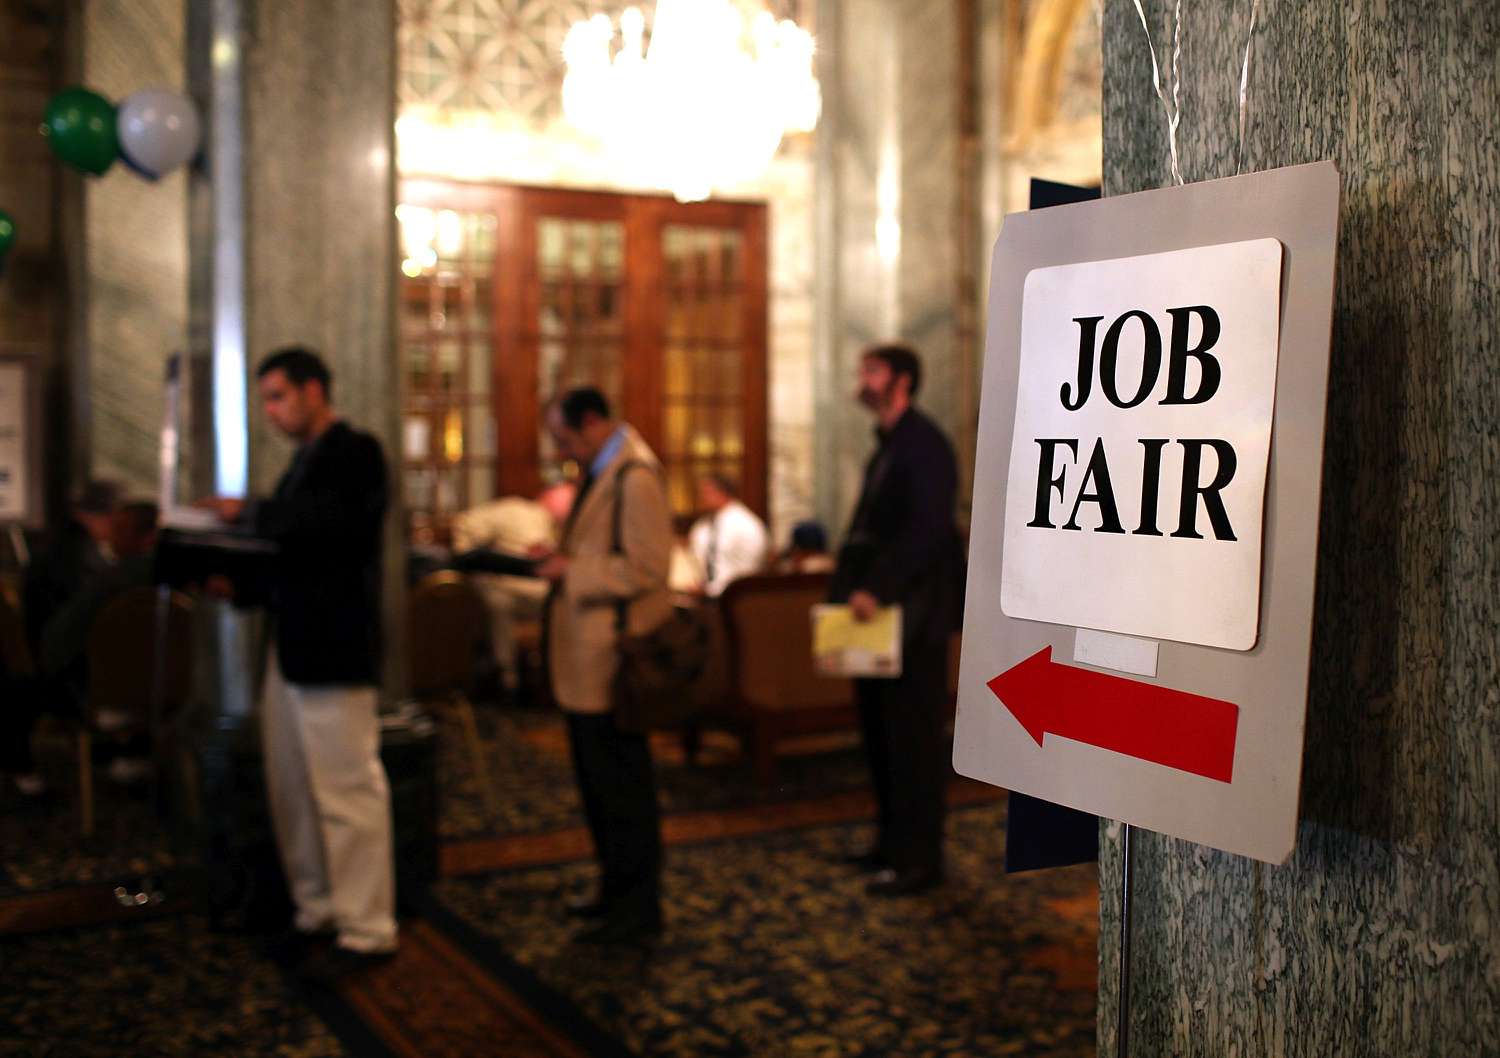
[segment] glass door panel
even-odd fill
[[[402,187],[399,358],[403,387],[403,470],[413,532],[441,540],[454,513],[498,494],[532,494],[546,479],[578,469],[561,465],[543,426],[543,408],[560,393],[577,385],[596,385],[657,452],[665,464],[674,514],[692,513],[697,477],[715,471],[740,480],[745,502],[765,514],[766,208],[755,203],[678,203],[662,197],[412,179]]]
[[[739,344],[729,337],[740,332],[739,318],[745,313],[744,290],[737,277],[744,237],[737,228],[667,224],[662,229],[661,246],[665,261],[666,383],[664,390],[664,433],[661,454],[668,478],[670,494],[678,514],[690,513],[698,477],[717,472],[741,484],[745,478],[744,447],[738,424],[743,397],[744,356]]]
[[[544,408],[556,397],[576,386],[593,386],[599,388],[615,408],[623,408],[624,325],[621,314],[625,274],[623,222],[543,214],[535,220],[539,293],[537,317],[532,321],[538,341],[537,408]],[[545,427],[544,417],[537,416],[537,445],[542,476],[549,479],[575,470],[564,466]]]
[[[494,356],[492,287],[497,243],[497,217],[493,210],[457,209],[406,201],[396,209],[400,230],[401,278],[398,338],[404,410],[401,454],[411,533],[416,540],[443,541],[454,513],[493,497],[494,464],[493,445],[477,446],[467,439],[478,428],[492,430],[490,381]]]

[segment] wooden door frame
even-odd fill
[[[663,230],[667,225],[704,226],[737,229],[743,234],[744,289],[741,345],[758,353],[741,358],[741,407],[759,409],[759,414],[743,416],[743,472],[739,483],[742,502],[770,522],[768,478],[769,367],[768,330],[769,304],[767,242],[769,208],[763,203],[718,200],[683,204],[669,197],[653,197],[642,221],[648,245],[655,249],[651,282],[656,287],[664,281]],[[654,444],[662,438],[662,349],[665,345],[665,320],[658,311],[650,321],[649,338],[654,347],[652,388],[656,398],[652,438]],[[658,310],[667,303],[664,295],[646,299]]]
[[[745,201],[677,202],[669,196],[501,183],[468,182],[417,174],[399,180],[398,202],[428,208],[494,213],[497,218],[492,324],[491,407],[496,426],[495,495],[532,495],[541,488],[538,435],[541,411],[538,400],[540,341],[535,331],[540,283],[526,269],[536,267],[536,218],[547,216],[623,222],[626,266],[621,286],[624,339],[621,418],[631,423],[657,452],[663,449],[663,349],[665,344],[663,228],[675,224],[738,229],[742,233],[744,280],[742,344],[752,354],[742,356],[741,394],[743,439],[741,499],[769,521],[768,383],[769,367],[768,207],[765,203]]]

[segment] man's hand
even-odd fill
[[[863,590],[856,590],[849,597],[848,603],[852,614],[857,622],[866,622],[874,618],[880,606],[879,600],[872,594]]]
[[[537,568],[536,575],[545,580],[555,583],[563,581],[570,563],[568,556],[559,553],[552,555],[543,561]]]

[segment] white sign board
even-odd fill
[[[1257,633],[1264,486],[1272,423],[1280,307],[1281,244],[1274,238],[1036,269],[1025,278],[1016,412],[1006,496],[1033,500],[1007,504],[1002,594],[1004,611],[1015,617],[1244,650],[1253,646]],[[1184,593],[1175,586],[1180,579],[1215,584],[1215,591]]]
[[[1064,805],[1271,862],[1283,862],[1295,845],[1313,610],[1339,179],[1330,162],[1008,216],[994,253],[978,442],[954,764],[959,773]]]

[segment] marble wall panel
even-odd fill
[[[958,287],[959,249],[957,205],[959,201],[959,78],[960,44],[959,6],[951,4],[899,5],[901,58],[897,99],[901,168],[900,220],[903,246],[899,261],[899,338],[915,347],[923,356],[926,377],[918,401],[953,435],[966,425],[959,403],[958,300],[973,294]]]
[[[401,451],[399,429],[400,394],[395,349],[396,244],[395,197],[395,0],[323,0],[316,4],[247,4],[244,41],[246,346],[252,380],[256,364],[267,352],[288,344],[310,345],[326,357],[334,376],[333,400],[344,419],[379,438],[392,471],[391,505],[385,528],[384,597],[387,644],[404,643],[405,523],[395,467]],[[271,488],[288,463],[291,447],[264,423],[251,389],[250,462],[252,492]],[[386,651],[385,686],[392,693],[405,685],[404,650]]]
[[[1500,107],[1500,24],[1490,7],[1452,0],[1423,5],[1309,5],[1262,2],[1250,86],[1246,169],[1332,158],[1343,172],[1342,226],[1333,336],[1318,595],[1298,850],[1286,866],[1272,868],[1148,834],[1140,841],[1131,984],[1131,1053],[1141,1055],[1500,1054],[1500,668],[1500,537],[1500,479],[1492,472],[1500,451],[1500,321],[1492,288],[1500,236],[1500,142],[1493,133]],[[1238,156],[1236,89],[1249,18],[1246,7],[1225,2],[1186,6],[1181,155],[1187,180],[1231,175]],[[1141,28],[1132,2],[1108,0],[1105,15],[1105,191],[1110,195],[1163,184],[1167,173],[1166,135]],[[1101,851],[1100,1053],[1114,1053],[1120,836],[1106,829]],[[1159,46],[1169,30],[1169,3],[1145,4]]]
[[[397,452],[399,399],[394,347],[396,243],[393,164],[395,30],[393,4],[348,0],[313,4],[252,4],[246,47],[247,284],[247,344],[251,368],[268,351],[286,344],[309,344],[325,354],[335,375],[335,403],[350,421],[380,437],[390,459]],[[286,464],[289,448],[251,415],[252,482],[258,490],[270,487]]]
[[[819,8],[820,68],[824,94],[823,136],[829,141],[819,160],[819,312],[828,323],[819,329],[815,437],[816,511],[836,534],[841,533],[859,490],[863,466],[873,447],[873,421],[853,399],[859,354],[870,343],[889,340],[909,341],[923,354],[928,380],[919,400],[950,433],[961,428],[957,344],[958,302],[956,225],[958,122],[959,9],[954,5],[909,5],[886,0],[832,0]]]
[[[154,182],[140,178],[118,161],[105,175],[85,182],[85,332],[80,351],[86,360],[88,406],[78,413],[87,420],[89,474],[119,479],[135,494],[153,498],[157,492],[159,435],[162,422],[164,369],[167,357],[187,346],[187,177],[181,169]],[[143,0],[128,4],[87,4],[82,7],[83,81],[115,103],[137,89],[154,86],[182,90],[185,79],[183,53],[185,18],[182,0]]]
[[[6,257],[0,277],[0,354],[28,356],[37,364],[42,390],[43,509],[38,515],[64,510],[73,482],[87,474],[84,432],[76,429],[76,407],[88,404],[87,398],[71,400],[72,387],[84,388],[86,375],[76,369],[68,354],[73,344],[82,344],[70,323],[71,274],[79,259],[64,248],[82,239],[82,176],[65,175],[38,129],[39,118],[65,72],[66,12],[56,7],[50,9],[13,3],[0,5],[0,191],[0,206],[16,224],[15,241]]]
[[[899,332],[899,259],[907,244],[900,217],[902,168],[897,102],[900,67],[896,17],[891,5],[875,0],[839,3],[836,19],[821,14],[824,100],[823,135],[831,139],[823,190],[834,214],[827,240],[820,244],[818,266],[829,274],[820,311],[829,319],[825,371],[819,381],[817,513],[836,539],[843,529],[858,493],[863,465],[873,447],[870,418],[853,400],[860,349]]]

